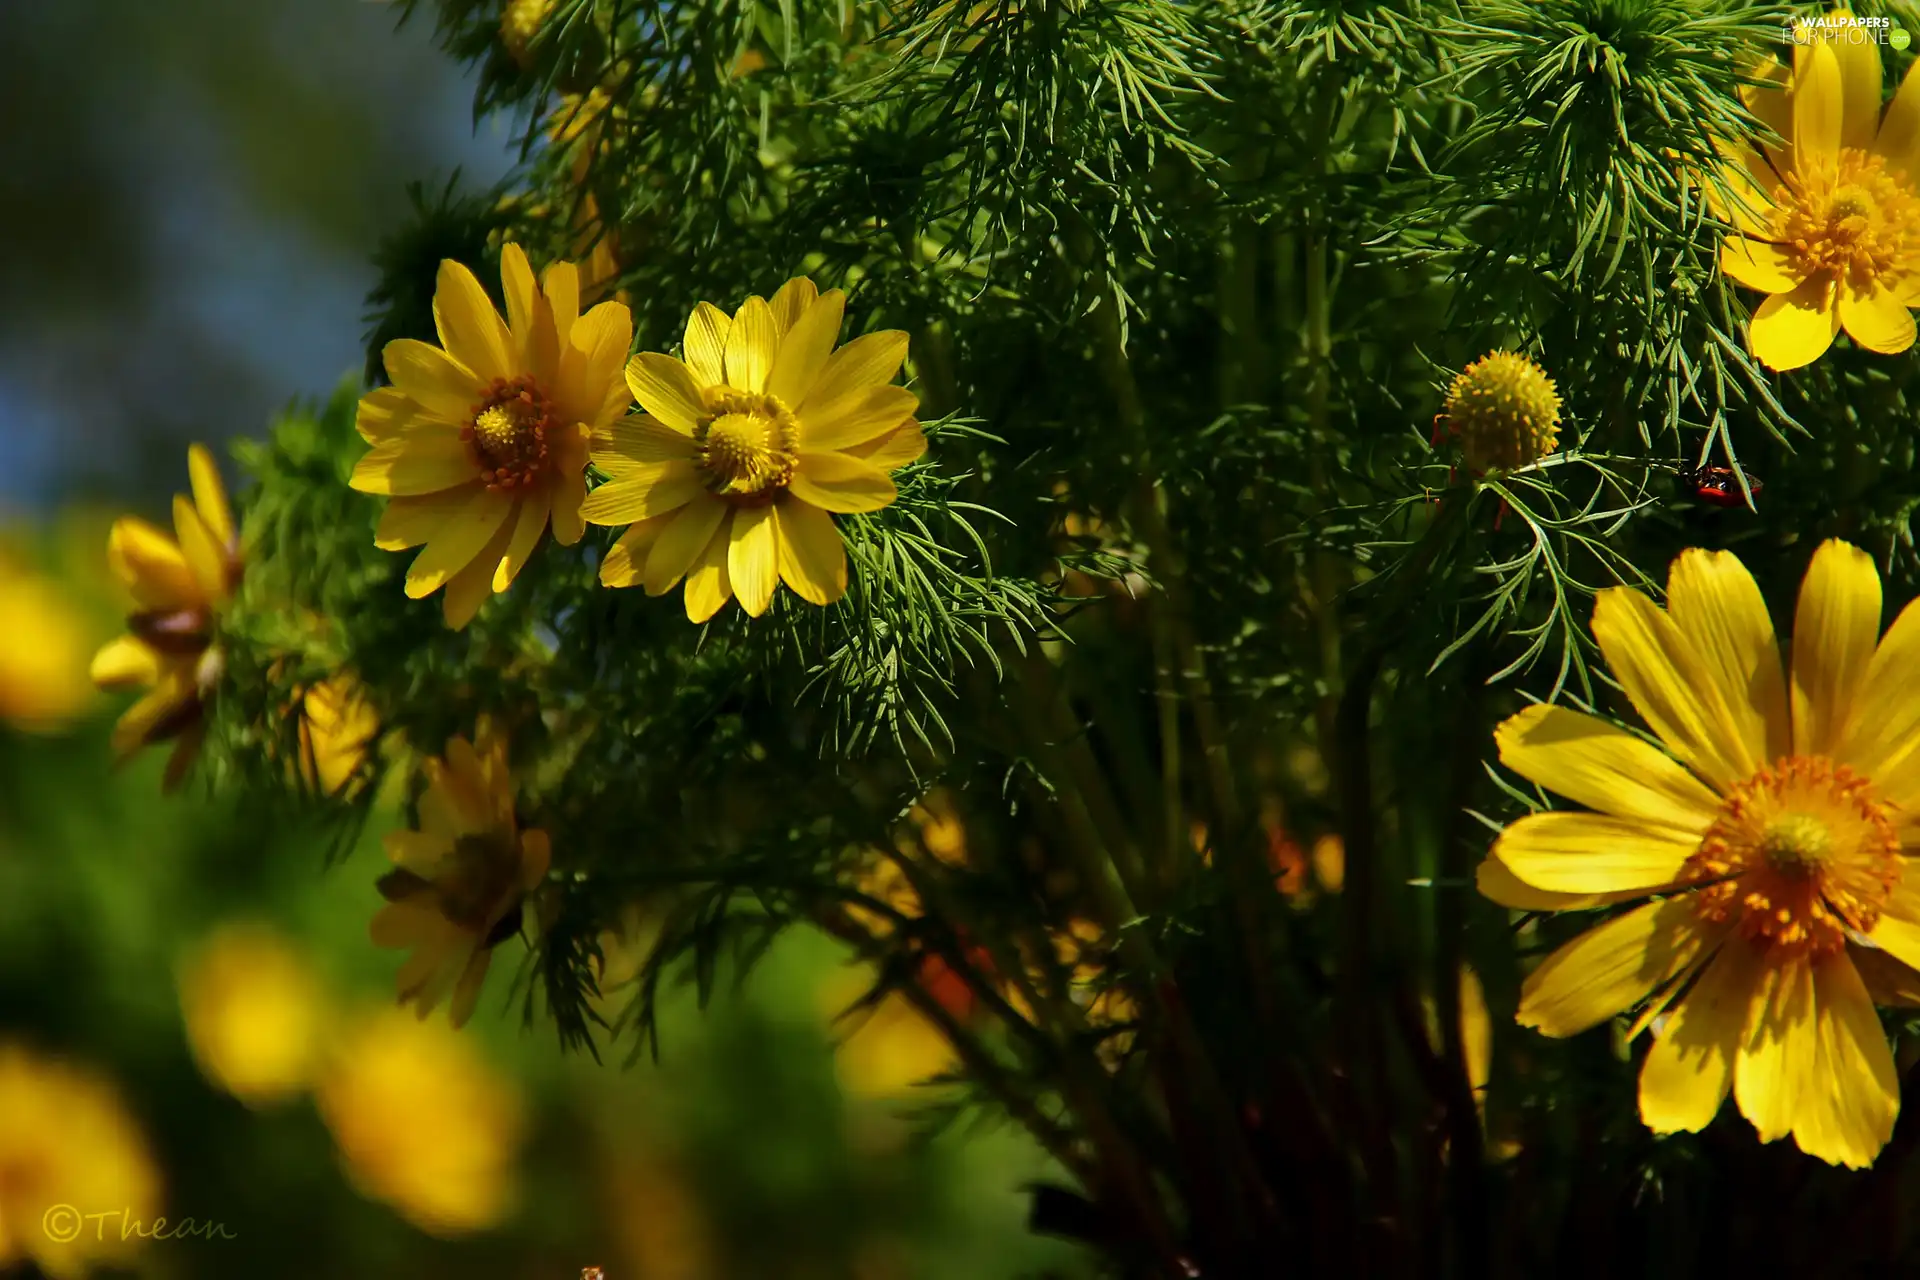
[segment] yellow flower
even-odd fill
[[[902,1096],[956,1066],[955,1052],[943,1034],[901,992],[890,992],[869,1009],[850,1015],[854,1024],[835,1049],[835,1070],[844,1091],[853,1096],[875,1098]],[[824,987],[820,995],[824,1011],[833,1018],[872,987],[873,973],[857,966]]]
[[[491,1068],[469,1040],[438,1025],[423,1024],[393,1009],[369,1017],[348,1031],[316,1091],[316,1104],[336,1143],[350,1182],[364,1195],[387,1204],[420,1229],[448,1238],[486,1229],[505,1219],[516,1199],[515,1164],[524,1128],[523,1103],[514,1085]]]
[[[248,1105],[272,1104],[299,1093],[311,1084],[325,1019],[325,998],[321,982],[301,954],[265,924],[241,922],[221,927],[195,950],[180,969],[178,987],[190,1045],[205,1076]]]
[[[303,775],[325,795],[338,795],[352,782],[379,731],[379,718],[365,699],[353,677],[342,673],[309,687],[302,696],[302,718],[299,724]]]
[[[1722,174],[1732,203],[1716,198],[1720,214],[1734,229],[1719,252],[1721,269],[1733,281],[1768,295],[1752,317],[1748,332],[1749,351],[1776,371],[1802,367],[1821,357],[1842,328],[1865,349],[1885,353],[1903,352],[1915,342],[1915,323],[1909,308],[1920,303],[1920,85],[1911,70],[1882,121],[1882,71],[1878,42],[1850,39],[1833,20],[1849,16],[1842,9],[1830,14],[1817,39],[1803,23],[1790,74],[1771,58],[1743,94],[1751,111],[1784,139],[1783,145],[1728,144]]]
[[[1920,831],[1909,820],[1920,798],[1920,608],[1908,607],[1880,640],[1881,586],[1871,558],[1844,542],[1828,541],[1815,552],[1799,595],[1789,673],[1784,675],[1772,625],[1756,583],[1732,553],[1687,550],[1672,565],[1665,611],[1627,587],[1599,593],[1592,628],[1613,673],[1666,752],[1602,720],[1558,707],[1531,706],[1496,731],[1502,761],[1525,778],[1597,811],[1537,813],[1507,826],[1478,875],[1483,893],[1504,905],[1529,910],[1596,906],[1660,896],[1602,924],[1552,954],[1525,982],[1518,1019],[1552,1036],[1569,1036],[1645,1002],[1635,1030],[1659,1028],[1640,1075],[1640,1115],[1655,1132],[1698,1131],[1713,1118],[1729,1091],[1765,1143],[1791,1133],[1803,1152],[1854,1168],[1870,1164],[1891,1132],[1899,1102],[1895,1065],[1869,995],[1882,974],[1920,963]]]
[[[611,479],[588,498],[582,514],[593,523],[631,526],[606,555],[600,577],[607,586],[644,585],[649,595],[662,595],[684,578],[687,617],[704,623],[734,596],[753,617],[765,612],[779,579],[809,602],[824,605],[841,597],[848,582],[844,546],[829,513],[873,512],[898,496],[889,474],[925,452],[914,392],[889,384],[905,359],[909,338],[900,330],[871,333],[835,350],[845,296],[800,277],[783,286],[771,301],[751,296],[733,318],[703,301],[688,321],[683,361],[655,353],[638,354],[627,366],[627,380],[644,413],[620,420],[594,436],[592,460]]]
[[[503,44],[514,61],[524,69],[529,63],[529,46],[538,33],[553,5],[554,0],[507,0],[501,9],[500,36]]]
[[[87,678],[86,655],[89,639],[82,615],[52,580],[31,571],[0,550],[0,618],[7,619],[7,643],[0,647],[0,720],[31,732],[58,732],[83,710],[93,693]]]
[[[398,866],[378,882],[387,903],[372,921],[371,936],[376,946],[414,949],[398,977],[399,1001],[415,1003],[423,1020],[451,990],[451,1019],[457,1028],[470,1018],[489,964],[492,948],[518,929],[523,898],[544,879],[550,862],[550,843],[544,830],[517,828],[506,742],[483,724],[476,745],[457,735],[448,742],[445,758],[430,758],[423,764],[429,784],[419,801],[420,829],[388,833],[384,845]]]
[[[1460,444],[1468,467],[1476,473],[1521,468],[1552,452],[1557,443],[1562,402],[1553,383],[1539,365],[1524,355],[1497,350],[1468,365],[1452,382],[1443,412],[1450,433]]]
[[[417,600],[445,587],[444,612],[449,626],[464,628],[490,592],[507,591],[549,525],[561,545],[576,544],[584,532],[580,514],[589,433],[614,421],[629,401],[619,370],[631,341],[631,313],[620,303],[605,302],[580,315],[580,274],[573,263],[555,263],[536,284],[524,251],[510,243],[502,251],[502,276],[509,318],[504,322],[469,269],[449,259],[440,265],[434,309],[442,347],[407,338],[388,343],[382,356],[393,386],[373,391],[360,402],[357,429],[374,448],[356,465],[353,488],[391,498],[377,529],[376,545],[393,552],[424,545],[407,573],[406,593]]]
[[[196,444],[188,451],[192,499],[177,494],[173,503],[174,537],[133,515],[117,519],[109,533],[108,562],[114,573],[132,594],[137,609],[128,619],[128,633],[111,641],[95,655],[90,673],[96,685],[111,690],[140,686],[150,689],[117,723],[112,740],[116,756],[124,760],[145,745],[177,738],[164,776],[167,790],[177,786],[196,757],[203,732],[203,710],[222,672],[221,654],[212,642],[215,613],[231,598],[242,572],[237,528],[215,462],[205,448]]]
[[[0,1044],[0,1271],[24,1260],[58,1280],[86,1275],[97,1262],[124,1262],[141,1241],[141,1235],[123,1232],[124,1221],[152,1223],[160,1206],[160,1180],[144,1139],[110,1082],[88,1070],[41,1057],[17,1045]]]

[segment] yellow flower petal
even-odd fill
[[[100,689],[113,690],[154,684],[159,680],[163,667],[160,655],[144,642],[129,634],[112,639],[95,654],[90,667],[89,677]]]
[[[1747,109],[1791,147],[1793,133],[1793,114],[1790,71],[1779,59],[1770,55],[1740,85],[1739,94]]]
[[[142,746],[165,737],[166,731],[199,706],[199,693],[190,664],[166,665],[152,690],[142,697],[119,718],[111,735],[110,746],[116,758],[124,759]]]
[[[690,571],[715,536],[728,534],[726,519],[735,512],[728,505],[710,496],[686,504],[664,527],[651,547],[643,574],[642,584],[648,595],[664,595]]]
[[[484,395],[484,384],[474,373],[443,350],[413,339],[396,339],[383,348],[383,361],[391,382],[406,396],[416,402],[427,415],[449,424],[458,425],[469,421]]]
[[[1638,890],[1651,893],[1678,880],[1685,862],[1699,848],[1698,836],[1602,814],[1547,812],[1524,816],[1505,827],[1494,845],[1494,855],[1525,884],[1554,892],[1584,894]]]
[[[633,523],[608,551],[600,566],[599,577],[602,585],[616,588],[640,585],[643,578],[646,559],[654,542],[674,517],[672,512]]]
[[[1817,1026],[1816,1057],[1807,1078],[1800,1118],[1794,1129],[1797,1145],[1807,1154],[1831,1163],[1858,1169],[1870,1165],[1891,1136],[1899,1108],[1899,1082],[1892,1052],[1868,991],[1845,950],[1812,965]]]
[[[816,381],[830,356],[842,324],[845,296],[841,290],[833,289],[820,295],[785,332],[767,377],[766,392],[790,407],[801,403]]]
[[[1857,344],[1866,349],[1883,354],[1897,354],[1911,347],[1915,341],[1916,324],[1908,305],[1895,289],[1880,285],[1862,293],[1844,279],[1839,286],[1838,316],[1842,327]]]
[[[1749,758],[1762,763],[1785,756],[1791,748],[1791,729],[1778,643],[1767,606],[1756,583],[1736,555],[1694,548],[1682,552],[1669,570],[1668,612],[1678,630],[1687,637],[1716,685],[1731,717],[1731,729],[1744,740]]]
[[[519,887],[524,892],[530,892],[537,888],[547,875],[551,864],[551,846],[548,834],[543,829],[531,828],[520,832],[521,872]]]
[[[1879,1006],[1910,1008],[1920,1008],[1920,971],[1899,961],[1889,953],[1876,947],[1855,944],[1847,951],[1873,1003]]]
[[[1920,858],[1907,857],[1903,860],[1902,879],[1885,905],[1879,920],[1866,934],[1867,939],[1910,967],[1920,968]]]
[[[1846,31],[1829,25],[1825,30],[1824,44],[1833,50],[1838,68],[1842,102],[1841,146],[1865,150],[1874,142],[1879,126],[1883,92],[1883,72],[1879,43],[1863,31]],[[1842,7],[1827,15],[1830,20],[1853,16]]]
[[[897,496],[897,488],[887,473],[869,463],[838,453],[802,454],[789,486],[793,496],[829,512],[848,514],[874,511],[889,505]]]
[[[843,596],[847,583],[846,558],[841,534],[827,513],[803,502],[785,501],[772,506],[777,526],[778,571],[782,580],[802,598],[816,605],[827,605]]]
[[[375,546],[382,550],[399,551],[422,545],[429,541],[447,520],[458,514],[481,488],[477,480],[464,485],[424,495],[391,498],[376,528]]]
[[[784,339],[801,317],[814,303],[819,296],[816,285],[807,277],[797,277],[783,284],[770,301],[769,308],[773,318],[777,336]]]
[[[177,538],[183,554],[204,596],[210,600],[223,600],[228,593],[226,562],[222,550],[191,501],[183,496],[175,495],[173,511]]]
[[[1734,1095],[1741,1112],[1754,1126],[1760,1142],[1772,1142],[1791,1132],[1802,1112],[1816,1057],[1817,1029],[1814,1013],[1814,986],[1811,966],[1803,958],[1762,965],[1761,982],[1752,994],[1747,1029],[1735,1061]]]
[[[918,407],[918,395],[903,387],[879,384],[859,390],[813,409],[801,420],[800,446],[803,451],[817,452],[835,451],[862,444],[898,427],[913,416]]]
[[[1646,898],[1646,891],[1637,889],[1613,893],[1593,894],[1558,893],[1536,888],[1523,882],[1498,857],[1489,855],[1480,864],[1476,872],[1476,887],[1483,896],[1499,905],[1515,910],[1534,912],[1588,909]]]
[[[1723,242],[1719,256],[1721,270],[1735,282],[1768,294],[1787,293],[1799,286],[1807,274],[1799,256],[1779,246],[1742,236],[1733,236]]]
[[[728,576],[729,528],[724,522],[716,529],[712,538],[687,576],[684,603],[688,619],[695,624],[705,623],[732,597],[731,584]]]
[[[685,363],[690,370],[697,387],[716,386],[725,383],[724,353],[733,321],[723,310],[705,301],[697,305],[689,319],[683,341]]]
[[[1912,177],[1920,174],[1920,62],[1909,68],[1884,116],[1872,149],[1886,160],[1888,168]]]
[[[142,609],[176,609],[196,607],[206,602],[202,590],[177,542],[151,524],[134,516],[119,517],[109,531],[108,564]]]
[[[498,563],[506,552],[514,525],[503,518],[492,539],[463,567],[448,580],[443,595],[443,617],[450,628],[457,631],[468,625],[479,609],[492,594],[492,584]]]
[[[210,452],[203,446],[196,444],[189,449],[189,467],[191,488],[195,505],[202,520],[218,545],[223,548],[237,544],[237,530],[217,466]]]
[[[496,593],[507,591],[532,554],[547,524],[551,501],[549,493],[543,489],[537,489],[521,496],[512,520],[513,532],[505,552],[495,567],[492,589]]]
[[[471,269],[449,258],[440,264],[432,310],[443,350],[483,383],[514,376],[518,372],[507,328]]]
[[[926,453],[928,444],[926,436],[916,420],[908,419],[905,423],[873,441],[845,450],[851,455],[862,459],[885,471],[892,471],[916,461]]]
[[[505,526],[514,504],[511,498],[502,493],[482,489],[476,491],[465,507],[448,519],[428,542],[410,566],[405,583],[406,594],[411,598],[423,598],[444,586],[454,575],[475,562],[493,539]]]
[[[440,429],[430,434],[414,433],[375,446],[357,462],[349,486],[358,491],[395,497],[419,497],[473,484],[480,478],[472,450],[452,430]]]
[[[1803,581],[1796,612],[1792,656],[1792,706],[1795,755],[1831,755],[1839,749],[1861,685],[1877,646],[1882,608],[1880,581],[1873,560],[1858,548],[1832,538],[1817,548]]]
[[[1757,950],[1737,936],[1725,942],[1708,962],[1695,986],[1677,1002],[1647,1056],[1639,1080],[1639,1109],[1643,1122],[1656,1133],[1698,1132],[1716,1116],[1731,1087],[1734,1058],[1743,1039],[1753,993],[1760,979],[1762,960]]]
[[[430,880],[436,873],[441,862],[453,853],[454,843],[447,835],[405,829],[387,832],[382,838],[383,847],[390,859],[398,866]]]
[[[621,303],[609,301],[593,307],[574,324],[570,338],[561,351],[561,374],[554,392],[555,412],[564,423],[580,422],[594,428],[612,420],[626,409],[630,397],[620,374],[632,341],[631,312]]]
[[[830,356],[812,387],[796,410],[802,419],[841,398],[870,387],[889,383],[898,372],[908,352],[908,336],[904,331],[888,330],[861,336],[841,347]]]
[[[1698,960],[1704,939],[1692,903],[1684,896],[1643,905],[1595,927],[1555,951],[1524,982],[1517,1020],[1555,1038],[1573,1035],[1632,1007],[1659,986],[1678,977]]]
[[[1790,293],[1771,295],[1758,307],[1748,326],[1749,351],[1766,366],[1777,371],[1787,371],[1810,364],[1826,352],[1839,328],[1839,317],[1831,282],[1824,275],[1811,277]]]
[[[703,397],[692,371],[680,361],[657,353],[645,352],[637,355],[627,362],[625,376],[631,394],[645,412],[663,426],[690,436],[707,414]]]
[[[1796,44],[1793,92],[1793,140],[1796,166],[1805,166],[1836,158],[1842,142],[1845,118],[1845,97],[1840,64],[1832,45],[1825,40]]]
[[[592,437],[592,457],[595,465],[614,479],[622,479],[634,473],[640,465],[694,459],[699,449],[693,437],[645,415],[632,415],[617,420],[597,430]]]
[[[757,617],[765,613],[777,584],[777,531],[771,506],[743,507],[734,514],[728,561],[728,575],[735,595],[749,616]]]
[[[515,348],[523,355],[529,348],[535,311],[536,280],[525,251],[517,243],[509,242],[502,247],[501,268],[503,293],[507,308],[507,324]]]
[[[605,525],[627,524],[676,510],[706,493],[701,473],[692,462],[674,462],[639,464],[619,478],[601,486],[587,496],[581,508],[581,516],[590,523]]]
[[[1502,763],[1536,784],[1597,811],[1688,832],[1703,832],[1717,813],[1719,802],[1713,792],[1674,760],[1642,740],[1600,719],[1567,709],[1543,704],[1526,708],[1501,724],[1495,735]]]
[[[368,444],[377,445],[396,439],[423,422],[436,421],[432,419],[421,419],[421,406],[396,386],[377,388],[361,398],[356,413],[356,430]]]
[[[1624,587],[1602,590],[1596,599],[1592,628],[1611,669],[1646,722],[1675,755],[1711,783],[1726,789],[1750,777],[1763,761],[1754,759],[1734,726],[1717,688],[1691,642],[1665,613],[1638,591]]]
[[[491,951],[483,947],[471,951],[451,994],[449,1008],[450,1023],[456,1029],[464,1027],[475,1009],[491,959]]]
[[[779,340],[771,310],[763,298],[750,297],[736,314],[729,333],[725,356],[726,382],[736,389],[757,393],[765,390],[767,377],[772,367]]]
[[[564,349],[572,344],[572,332],[579,318],[580,290],[578,269],[575,263],[561,261],[549,265],[541,275],[541,290],[549,301],[553,316],[557,342]]]
[[[1872,691],[1873,696],[1855,699],[1850,717],[1835,753],[1836,762],[1851,766],[1857,773],[1873,780],[1882,797],[1909,811],[1920,810],[1920,763],[1915,749],[1920,746],[1920,600],[1908,603],[1876,645],[1860,687]]]

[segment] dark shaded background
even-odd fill
[[[43,509],[76,497],[155,497],[177,488],[185,442],[258,431],[291,397],[321,395],[362,362],[363,298],[373,281],[369,253],[404,217],[407,181],[463,174],[463,186],[491,186],[511,165],[505,122],[473,123],[467,74],[433,47],[429,21],[398,22],[398,9],[380,0],[56,0],[9,0],[0,10],[9,56],[0,83],[0,371],[0,509]]]

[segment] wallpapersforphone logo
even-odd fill
[[[1886,17],[1857,17],[1849,15],[1824,14],[1784,27],[1782,36],[1783,42],[1801,45],[1809,45],[1822,40],[1848,44],[1890,45],[1897,50],[1905,50],[1912,42],[1912,34]]]
[[[222,1223],[188,1217],[176,1220],[158,1216],[150,1221],[137,1217],[127,1208],[87,1213],[72,1205],[56,1204],[49,1207],[42,1216],[42,1229],[47,1238],[58,1245],[89,1239],[96,1241],[145,1239],[150,1240],[208,1239],[230,1240],[239,1238]]]

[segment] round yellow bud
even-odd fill
[[[1523,467],[1552,452],[1557,444],[1561,402],[1553,382],[1533,360],[1515,353],[1497,350],[1470,364],[1452,382],[1444,410],[1450,432],[1461,446],[1468,467],[1479,473]]]

